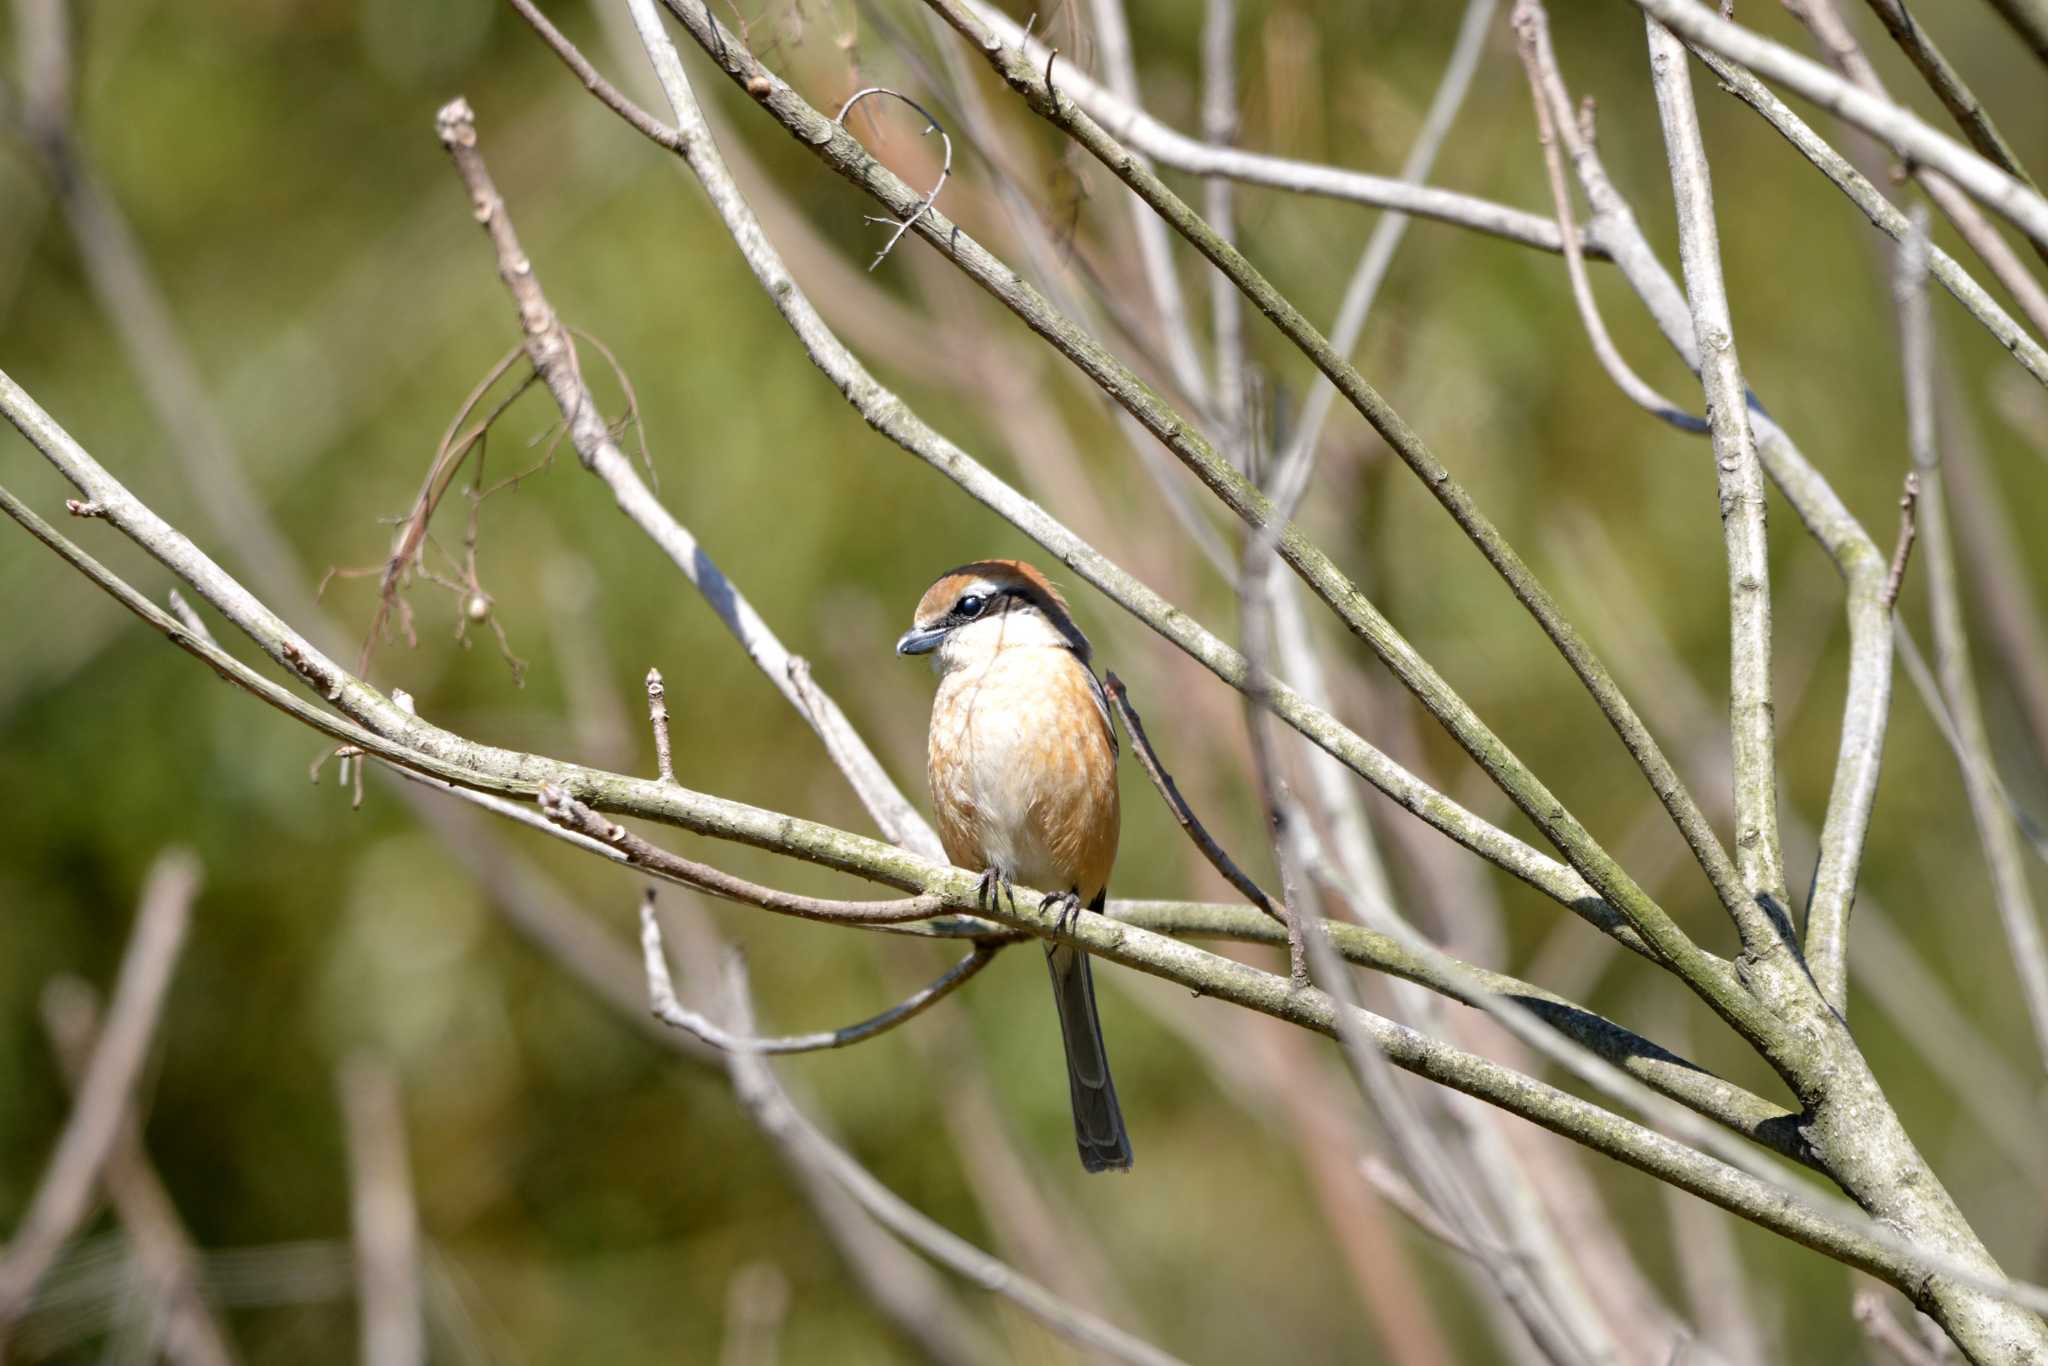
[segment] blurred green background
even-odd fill
[[[389,1057],[403,1082],[436,1356],[448,1360],[717,1360],[736,1277],[787,1285],[786,1361],[892,1361],[913,1351],[870,1306],[719,1073],[678,1060],[513,932],[473,867],[509,845],[628,944],[637,881],[513,826],[454,835],[373,779],[356,811],[312,735],[182,657],[24,535],[5,530],[0,557],[0,1229],[19,1219],[68,1107],[36,1010],[54,973],[111,982],[148,863],[170,843],[195,849],[207,876],[147,1084],[147,1145],[200,1246],[247,1361],[344,1360],[354,1353],[347,1164],[334,1073],[352,1052]],[[690,180],[589,98],[512,13],[485,0],[102,0],[77,15],[76,138],[134,232],[238,459],[306,575],[378,564],[462,396],[517,339],[515,318],[432,124],[442,101],[466,94],[515,223],[557,310],[614,352],[636,390],[662,495],[920,800],[927,674],[889,652],[923,586],[959,560],[1042,551],[868,429],[799,351]],[[1127,1180],[1087,1180],[1074,1162],[1043,971],[1027,947],[901,1034],[779,1067],[802,1101],[901,1194],[977,1243],[1009,1246],[970,1152],[991,1118],[1006,1126],[1031,1182],[1098,1244],[1111,1316],[1193,1360],[1370,1358],[1402,1340],[1358,1290],[1362,1267],[1415,1286],[1441,1360],[1504,1361],[1455,1259],[1352,1188],[1349,1102],[1320,1041],[1102,969],[1103,1011],[1140,1161]],[[1720,711],[1726,667],[1725,571],[1706,449],[1624,403],[1592,360],[1556,258],[1438,224],[1415,224],[1375,309],[1359,361],[1582,619],[1702,789],[1725,780],[1720,734],[1675,735],[1673,661]],[[482,507],[478,562],[524,682],[441,589],[414,587],[419,642],[381,645],[370,672],[442,725],[496,743],[651,773],[639,679],[665,671],[684,784],[861,830],[871,828],[818,745],[676,572],[568,456]],[[760,207],[825,314],[925,417],[1202,621],[1235,638],[1234,587],[1188,549],[1099,396],[913,239],[868,278],[871,207],[733,92],[683,37],[691,78],[773,193]],[[1728,929],[1600,716],[1484,564],[1355,415],[1336,414],[1305,520],[1409,637],[1703,941],[1725,949]],[[1965,1010],[1985,1072],[1960,1080],[1912,1037],[1929,1018],[1858,1002],[1856,1027],[1920,1142],[2009,1271],[2048,1276],[2044,1188],[1954,1089],[2009,1075],[1992,1107],[2041,1119],[2041,1085],[1953,759],[1902,671],[1864,886]],[[1889,542],[1905,459],[1886,243],[1764,125],[1698,74],[1741,356],[1752,384],[1881,542]],[[274,602],[239,531],[190,477],[92,288],[41,166],[10,122],[0,158],[0,364],[129,487]],[[1246,146],[1392,173],[1434,92],[1460,5],[1245,3],[1238,28]],[[1235,699],[1153,635],[1057,570],[1103,663],[1125,676],[1164,756],[1224,841],[1268,878]],[[1784,800],[1817,825],[1833,765],[1845,664],[1837,579],[1781,500],[1772,502]],[[720,930],[747,948],[766,1025],[818,1029],[872,1012],[938,966],[936,950],[716,906]],[[936,52],[914,2],[738,0],[754,48],[824,109],[871,80],[929,99]],[[1638,962],[1608,966],[1592,932],[1505,878],[1467,871],[1507,912],[1490,967],[1565,973],[1591,1003],[1776,1096],[1754,1061]],[[1944,294],[1935,297],[1956,402],[2039,592],[2048,576],[2048,400]],[[1561,3],[1556,41],[1574,91],[1598,96],[1601,151],[1670,265],[1676,239],[1635,9]],[[1433,181],[1541,211],[1547,203],[1525,89],[1503,15]],[[983,84],[1037,193],[1107,289],[1140,306],[1122,189]],[[1374,214],[1247,188],[1237,202],[1244,247],[1315,319],[1328,320]],[[1725,1220],[1784,1360],[1853,1358],[1847,1270]],[[1354,646],[1327,632],[1344,716],[1508,828],[1527,829]],[[1941,6],[1938,36],[2033,167],[2048,166],[2043,73],[1982,5]],[[125,1331],[113,1223],[102,1214],[17,1344],[27,1359],[86,1360]],[[1224,897],[1130,764],[1119,895]],[[1198,6],[1138,2],[1132,11],[1148,103],[1175,127],[1197,127]],[[1684,1225],[1646,1177],[1587,1162],[1647,1275],[1685,1313]],[[2023,807],[2048,811],[2048,781],[1998,655],[1980,648],[1978,670],[2005,778]],[[1642,373],[1692,407],[1699,394],[1617,278],[1594,267],[1609,326]],[[983,161],[964,148],[943,207],[1022,268]],[[0,479],[54,519],[70,489],[12,432],[0,440]],[[1329,1096],[1320,1170],[1260,1085],[1279,1075]],[[375,608],[374,578],[333,582],[322,643],[350,658]],[[499,474],[539,457],[553,411],[530,394],[490,447]],[[1013,1308],[961,1290],[1020,1361],[1073,1355]],[[813,870],[669,835],[674,846],[795,889],[845,888]],[[1254,318],[1251,341],[1276,404],[1298,403],[1311,372]],[[65,530],[160,600],[168,577],[97,522]],[[602,66],[657,107],[585,5],[547,7]],[[1424,838],[1388,841],[1416,914],[1448,877]],[[930,175],[914,122],[887,111],[862,133],[907,175]],[[1074,445],[1054,458],[1007,417],[1018,403],[1058,418]],[[1875,25],[1864,27],[1882,71],[1937,117]],[[1803,46],[1774,5],[1741,17]],[[1811,870],[1811,842],[1788,834],[1795,887]],[[435,537],[459,553],[462,509],[451,503]],[[1182,253],[1191,304],[1205,313],[1207,280]],[[1927,638],[1917,575],[1904,616]]]

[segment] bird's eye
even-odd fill
[[[986,600],[982,595],[970,594],[964,596],[957,601],[954,610],[954,614],[964,619],[971,619],[979,616],[986,606]]]

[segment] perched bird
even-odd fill
[[[1063,597],[1037,569],[1021,561],[995,560],[965,564],[939,577],[918,603],[912,627],[896,643],[899,655],[930,655],[940,677],[929,730],[928,774],[941,840],[953,864],[982,873],[978,894],[984,905],[1009,892],[1012,880],[1047,891],[1042,907],[1058,907],[1068,924],[1084,906],[1101,913],[1119,838],[1118,746],[1107,700],[1091,665],[1089,643],[1073,622]],[[1083,1166],[1090,1172],[1129,1169],[1133,1156],[1103,1046],[1088,956],[1075,946],[1047,941],[1046,951],[1065,1048],[1077,1142]]]

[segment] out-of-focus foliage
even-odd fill
[[[718,1074],[676,1061],[513,934],[457,854],[377,779],[354,812],[312,736],[196,667],[14,529],[0,532],[0,1228],[19,1217],[67,1107],[34,1007],[52,973],[110,981],[148,859],[172,841],[197,849],[208,877],[149,1085],[148,1144],[198,1241],[213,1252],[315,1241],[345,1254],[349,1201],[333,1070],[354,1049],[388,1053],[404,1078],[437,1353],[458,1361],[716,1360],[734,1275],[764,1261],[789,1280],[788,1362],[904,1359]],[[927,677],[888,648],[922,586],[950,563],[1034,547],[865,427],[800,352],[685,175],[592,102],[513,15],[483,0],[149,3],[86,6],[79,35],[78,136],[138,234],[245,467],[309,573],[376,564],[463,395],[516,339],[515,320],[431,123],[438,104],[464,93],[534,264],[563,317],[608,345],[635,385],[663,495],[920,798]],[[1042,970],[1027,947],[903,1034],[781,1067],[802,1099],[897,1191],[975,1240],[996,1236],[953,1143],[951,1066],[984,1071],[1035,1177],[1093,1233],[1116,1271],[1117,1317],[1194,1360],[1366,1358],[1383,1343],[1284,1116],[1246,1111],[1243,1088],[1177,1028],[1206,1030],[1224,1059],[1318,1078],[1331,1059],[1306,1035],[1102,970],[1104,1011],[1140,1161],[1127,1180],[1083,1179],[1073,1159]],[[1726,669],[1724,567],[1707,451],[1625,404],[1591,360],[1557,258],[1424,222],[1403,246],[1361,349],[1362,366],[1607,646],[1661,631],[1718,708]],[[441,590],[417,588],[418,644],[384,643],[371,670],[442,724],[498,743],[651,771],[638,680],[665,670],[683,783],[860,829],[867,823],[809,730],[763,682],[700,600],[567,454],[482,509],[480,566],[525,684]],[[1600,717],[1479,558],[1355,416],[1337,415],[1306,521],[1409,636],[1706,943],[1726,949],[1728,929]],[[1698,73],[1741,353],[1753,385],[1881,541],[1890,537],[1904,456],[1885,242],[1766,128]],[[798,278],[921,413],[1189,610],[1230,635],[1234,592],[1188,549],[1099,399],[912,238],[871,279],[929,329],[890,345],[809,247],[785,238]],[[239,573],[247,564],[175,457],[25,148],[0,156],[0,363],[138,494]],[[1459,5],[1246,3],[1239,32],[1247,146],[1369,169],[1397,167],[1439,77]],[[1865,880],[1998,1050],[2023,1061],[2027,1038],[1953,761],[1903,674]],[[1265,876],[1235,697],[1078,585],[1074,606],[1211,825]],[[1855,1023],[1914,1133],[2009,1270],[2044,1275],[2042,1195],[1966,1117],[1902,1025],[1858,994]],[[1781,501],[1772,505],[1785,801],[1817,824],[1832,769],[1844,666],[1837,580]],[[720,928],[747,947],[768,1024],[819,1028],[873,1011],[939,962],[925,947],[717,907]],[[845,0],[739,0],[753,44],[821,107],[876,79],[928,99],[935,54],[915,3],[858,15]],[[1598,96],[1601,150],[1674,267],[1667,187],[1635,10],[1559,4],[1558,47],[1574,89]],[[1936,297],[1950,377],[2018,528],[2048,523],[2048,401],[1944,295]],[[278,1255],[217,1260],[234,1330],[250,1362],[346,1358],[355,1332],[344,1283]],[[1536,209],[1546,203],[1525,91],[1503,21],[1434,180]],[[1374,214],[1250,189],[1238,198],[1243,245],[1315,318],[1329,317]],[[877,245],[869,209],[686,51],[698,89],[827,250],[861,270]],[[1790,1360],[1838,1360],[1853,1351],[1848,1272],[1740,1225],[1735,1236]],[[1122,189],[1031,122],[1005,120],[1042,201],[1070,206],[1084,259],[1138,301]],[[2041,73],[1981,6],[1926,16],[2033,167],[2048,166]],[[1667,979],[1629,960],[1588,988],[1593,1004],[1771,1088]],[[1391,1217],[1346,1229],[1352,1255],[1411,1258],[1456,1360],[1495,1356],[1455,1260]],[[1225,895],[1127,765],[1122,895]],[[1073,427],[1080,463],[1012,451],[1001,414],[918,361],[935,344],[988,363]],[[1367,670],[1339,710],[1482,809],[1508,820],[1471,768]],[[1135,5],[1147,100],[1177,127],[1196,126],[1196,5]],[[81,1299],[23,1340],[31,1356],[85,1360],[125,1308],[97,1241],[59,1273]],[[638,886],[616,870],[509,827],[495,831],[626,940]],[[1517,971],[1604,950],[1553,906],[1498,878],[1511,932],[1494,965]],[[1648,1272],[1683,1305],[1668,1217],[1644,1177],[1592,1164]],[[1595,285],[1622,350],[1668,394],[1698,396],[1629,294],[1602,272]],[[1990,653],[1979,664],[2008,782],[2037,811],[2048,788]],[[945,207],[1008,252],[986,164],[963,146]],[[491,468],[506,474],[548,450],[546,398],[533,394],[492,439]],[[0,479],[50,514],[69,490],[12,434],[0,440]],[[374,578],[330,585],[331,647],[352,652],[374,610]],[[583,5],[554,4],[560,23],[635,92],[648,87]],[[1252,341],[1276,403],[1292,406],[1310,372],[1253,318]],[[862,134],[908,171],[929,173],[914,122],[880,107]],[[1008,1307],[977,1304],[1020,1360],[1061,1360],[1067,1350]],[[161,599],[167,577],[96,523],[67,530]],[[677,838],[726,866],[797,888],[834,886],[814,871]],[[1678,757],[1701,786],[1718,784],[1726,753],[1714,737]],[[1873,24],[1868,42],[1895,88],[1932,110]],[[452,504],[435,537],[459,554],[462,512]],[[1742,17],[1799,44],[1774,6]],[[2048,549],[2030,537],[2031,578],[2048,580]],[[1904,615],[1925,636],[1917,578]],[[1812,849],[1787,838],[1796,883]]]

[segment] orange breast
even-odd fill
[[[941,840],[954,864],[971,869],[1001,868],[1024,885],[1051,892],[1074,891],[1086,904],[1106,887],[1115,856],[1120,824],[1114,736],[1095,702],[1087,670],[1068,650],[1033,646],[997,650],[985,665],[955,670],[942,679],[933,711],[928,770]]]

